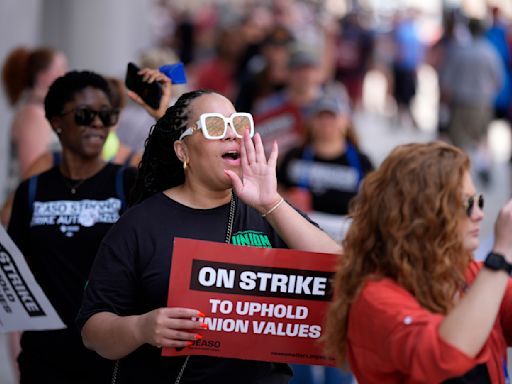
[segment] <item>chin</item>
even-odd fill
[[[82,152],[88,156],[92,157],[97,156],[102,154],[103,150],[103,146],[87,146],[82,149]]]
[[[479,247],[479,241],[477,240],[471,239],[467,241],[466,240],[465,246],[464,248],[468,251],[474,253]]]

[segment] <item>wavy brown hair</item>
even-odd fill
[[[43,47],[32,50],[23,47],[19,47],[10,52],[3,65],[2,72],[2,78],[4,87],[10,103],[12,105],[16,104],[20,98],[23,91],[27,88],[33,88],[36,83],[37,75],[42,72],[47,70],[51,65],[53,60],[58,52],[52,48],[48,47]]]
[[[465,216],[462,189],[464,173],[469,170],[469,158],[459,149],[441,142],[422,144],[407,144],[395,148],[378,169],[366,176],[359,193],[352,202],[349,213],[354,219],[343,243],[344,252],[337,267],[333,287],[333,301],[328,311],[326,331],[324,338],[327,352],[335,357],[340,365],[346,362],[347,332],[350,306],[368,279],[389,278],[411,293],[423,307],[433,312],[444,314],[453,306],[453,297],[465,284],[464,273],[472,257],[464,248],[458,226]]]

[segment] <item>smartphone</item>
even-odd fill
[[[167,64],[159,67],[159,71],[165,74],[169,78],[171,79],[173,85],[186,84],[187,82],[184,65],[182,62],[171,64]]]
[[[157,82],[150,83],[143,81],[143,76],[138,73],[140,68],[133,63],[129,62],[127,68],[125,83],[126,87],[134,92],[142,98],[146,104],[157,110],[160,105],[160,100],[162,96],[162,89],[161,85]]]

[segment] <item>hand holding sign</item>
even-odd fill
[[[201,338],[194,330],[204,330],[204,324],[200,321],[191,320],[195,317],[204,317],[204,314],[194,309],[173,307],[175,308],[160,308],[149,312],[137,318],[138,328],[140,332],[139,336],[141,343],[147,343],[159,348],[164,347],[177,348],[191,346],[192,342]]]
[[[183,351],[165,347],[162,352],[163,356],[204,355],[251,360],[306,364],[334,365],[334,359],[324,354],[320,340],[325,312],[331,298],[330,282],[338,255],[313,253],[294,250],[245,247],[187,239],[176,238],[174,243],[168,299],[169,308],[190,305],[201,308],[207,314],[201,319],[208,327],[202,334],[203,338],[194,341],[191,346]]]

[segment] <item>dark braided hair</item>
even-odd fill
[[[196,90],[181,95],[173,106],[169,107],[164,115],[156,123],[151,129],[148,137],[145,143],[145,149],[139,167],[138,177],[130,200],[132,205],[140,202],[154,194],[184,183],[184,174],[182,162],[178,158],[175,153],[173,144],[186,129],[190,111],[189,105],[194,99],[205,94],[212,94],[216,92],[209,90]]]

